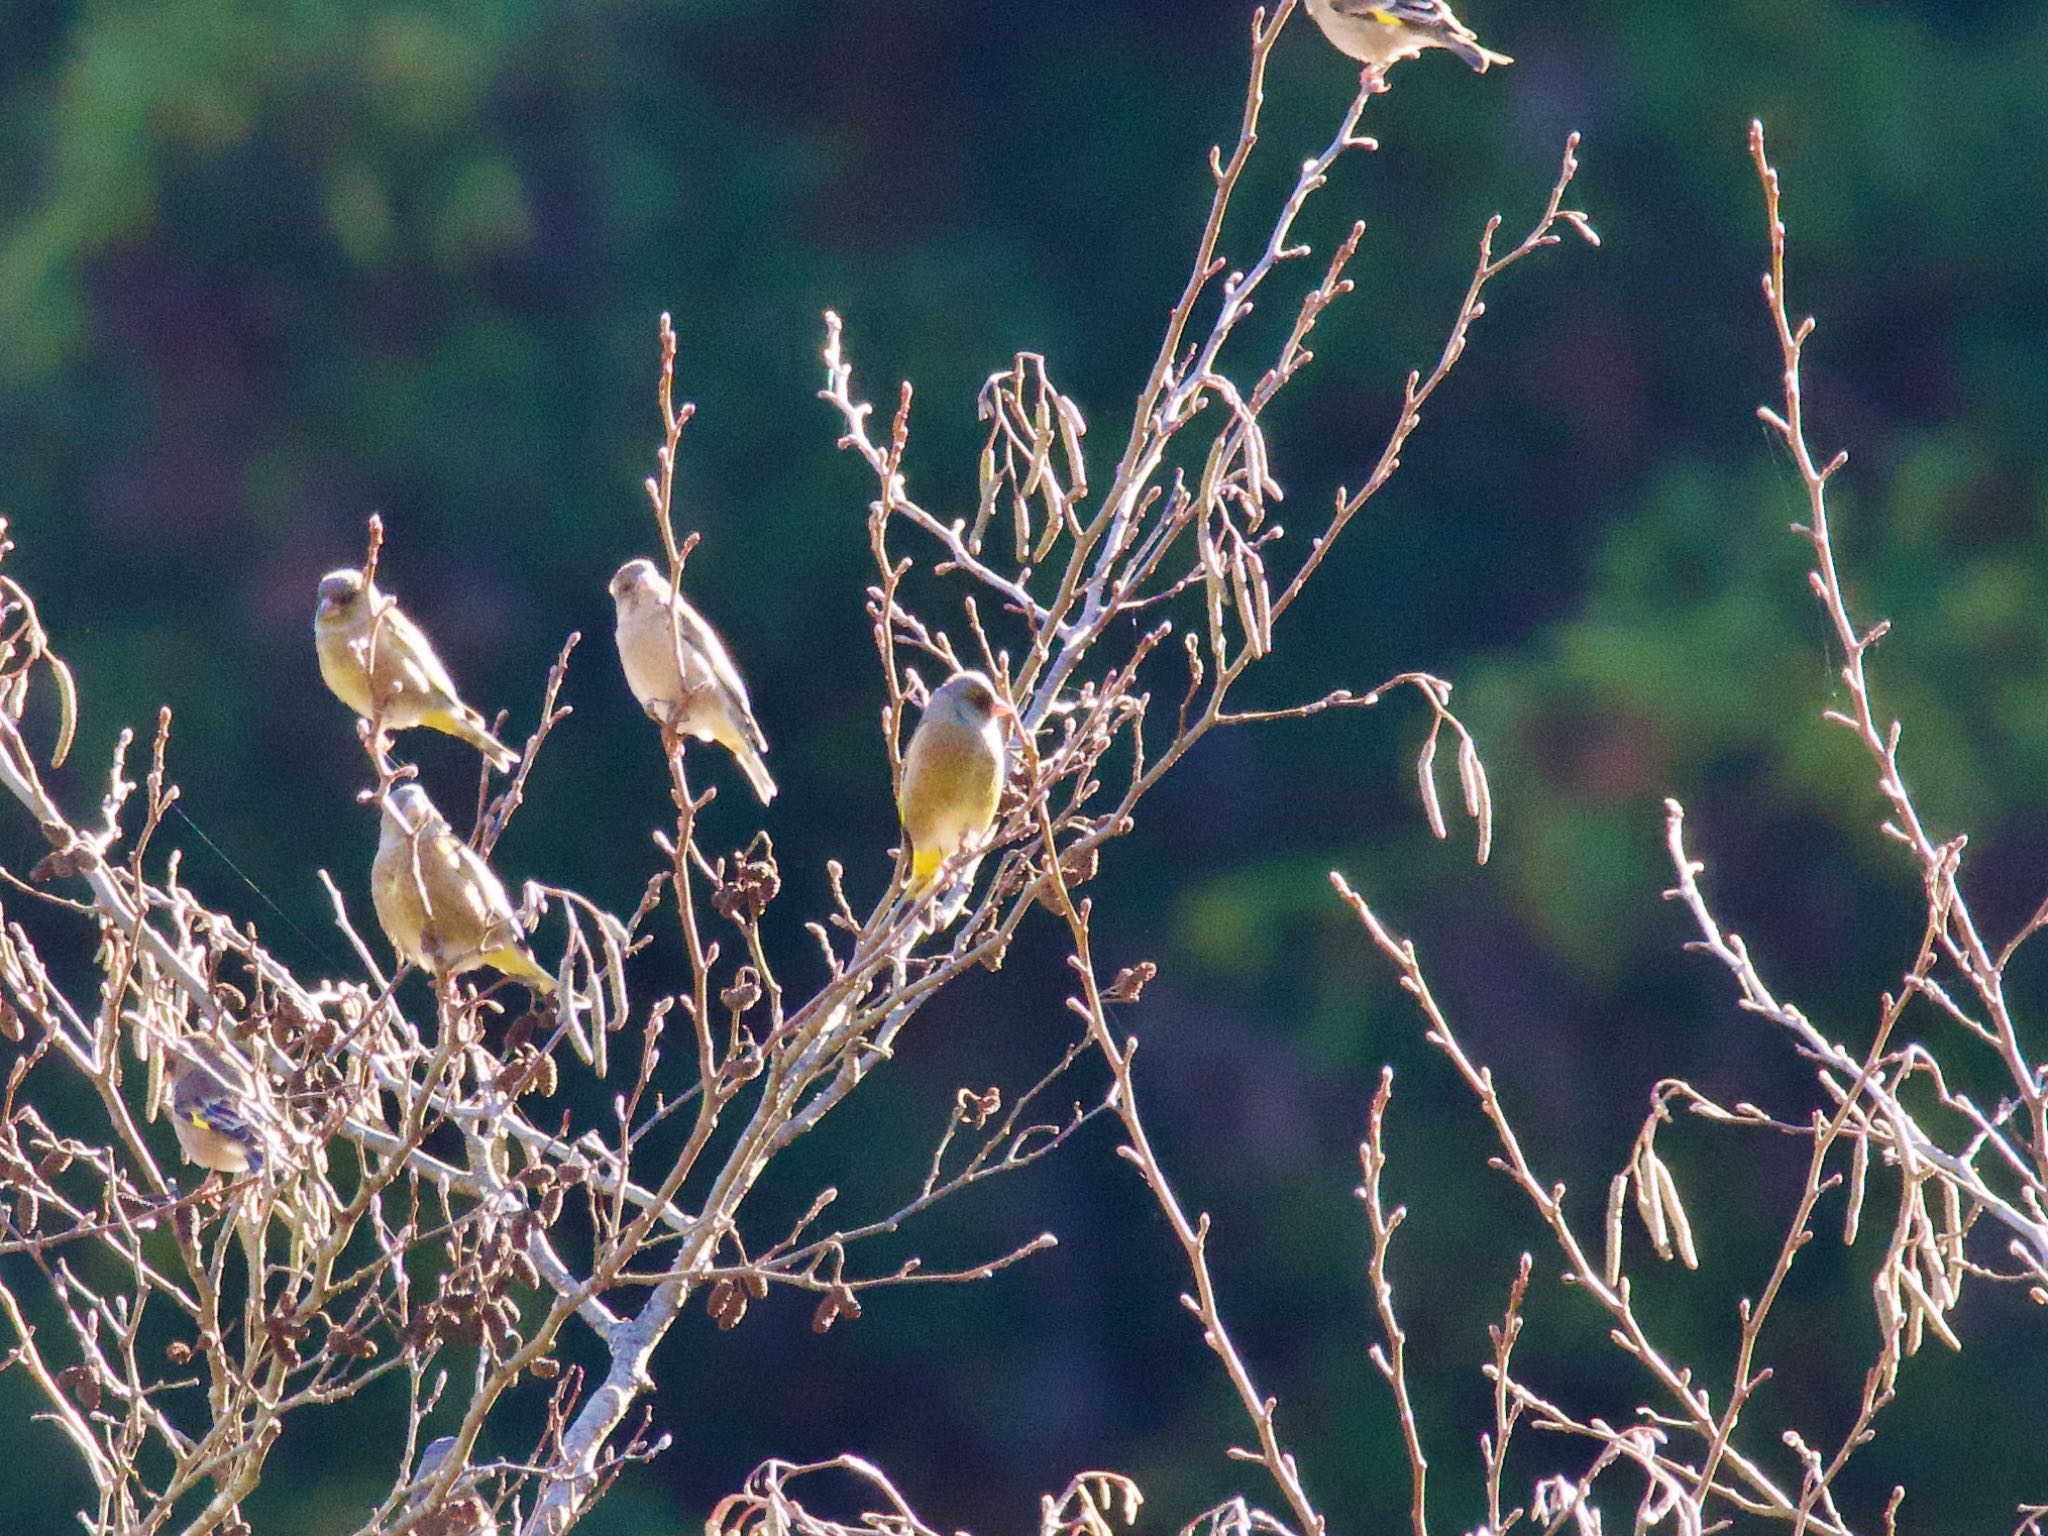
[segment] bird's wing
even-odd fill
[[[1461,38],[1472,39],[1475,35],[1452,11],[1446,0],[1392,0],[1387,8],[1398,17],[1421,26],[1431,27],[1440,26]]]
[[[720,637],[687,601],[678,600],[674,606],[683,641],[702,656],[721,694],[757,749],[764,752],[769,748],[765,736],[753,715],[745,684]]]
[[[187,1059],[191,1063],[172,1092],[176,1111],[244,1146],[263,1152],[280,1133],[276,1110],[269,1105],[254,1080],[238,1066],[227,1061],[209,1047],[202,1050],[187,1047]]]
[[[380,663],[397,667],[406,688],[450,701],[459,699],[454,681],[423,630],[395,605],[383,614],[378,650]]]
[[[1385,20],[1389,18],[1413,25],[1428,27],[1447,25],[1455,29],[1463,30],[1443,0],[1328,0],[1329,10],[1338,15],[1362,19]]]
[[[264,1143],[263,1134],[228,1093],[210,1085],[187,1101],[187,1110],[195,1120],[231,1140],[248,1147],[261,1148]]]
[[[460,882],[473,907],[482,935],[480,949],[487,950],[522,941],[525,936],[515,909],[501,880],[480,854],[449,832],[447,836],[450,857],[460,874]]]

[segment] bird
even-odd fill
[[[366,721],[376,714],[383,729],[400,730],[424,725],[474,745],[500,772],[511,773],[520,756],[491,733],[480,714],[460,699],[455,684],[423,630],[357,568],[342,568],[330,572],[320,580],[314,625],[317,658],[323,679],[335,696]]]
[[[1005,752],[1000,718],[1010,711],[985,672],[960,670],[931,694],[905,755],[897,806],[911,857],[908,894],[919,899],[937,885],[946,859],[985,838],[994,821],[1005,776]],[[979,863],[978,855],[959,872],[956,897],[936,914],[936,926],[943,926],[959,914]]]
[[[283,1189],[293,1172],[284,1154],[287,1132],[260,1073],[250,1070],[236,1054],[197,1034],[184,1036],[168,1051],[170,1120],[186,1161],[230,1177],[255,1174],[263,1181],[238,1202],[235,1226],[251,1277],[265,1273],[263,1247],[272,1216],[282,1217],[291,1234],[291,1265],[296,1272],[310,1250],[331,1236],[331,1215],[318,1178],[307,1182],[296,1196]],[[320,1154],[314,1152],[315,1166],[325,1166]]]
[[[1343,53],[1373,70],[1383,71],[1394,63],[1417,56],[1429,48],[1446,48],[1479,73],[1492,66],[1513,64],[1512,58],[1481,46],[1471,30],[1453,14],[1445,0],[1307,0],[1307,9],[1326,38]]]
[[[384,796],[379,842],[371,872],[371,897],[380,925],[400,956],[441,978],[488,966],[546,995],[556,983],[525,946],[523,929],[502,883],[480,854],[459,839],[419,785],[402,781]]]
[[[608,586],[616,606],[616,641],[628,686],[649,716],[674,733],[721,744],[735,756],[763,806],[778,792],[764,760],[768,742],[752,712],[745,685],[720,637],[647,558],[630,560],[617,571]]]
[[[458,1477],[453,1486],[454,1490],[442,1506],[440,1524],[421,1529],[445,1530],[449,1536],[497,1536],[499,1529],[494,1512],[476,1491],[473,1477]],[[414,1477],[414,1490],[407,1500],[406,1513],[416,1515],[427,1510],[427,1489],[458,1444],[457,1437],[450,1435],[437,1438],[422,1449]]]
[[[265,1125],[257,1088],[247,1068],[211,1041],[197,1035],[184,1037],[173,1050],[170,1083],[171,1121],[186,1161],[224,1174],[262,1173],[273,1159],[273,1135]]]

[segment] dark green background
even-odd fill
[[[1400,1067],[1388,1192],[1414,1209],[1394,1263],[1443,1530],[1473,1527],[1486,1334],[1523,1247],[1538,1252],[1527,1378],[1582,1411],[1625,1416],[1645,1388],[1496,1174],[1475,1112],[1323,882],[1337,865],[1421,943],[1439,992],[1588,1230],[1659,1076],[1799,1116],[1809,1090],[1663,904],[1662,795],[1684,798],[1716,898],[1782,992],[1859,1049],[1920,934],[1915,876],[1880,835],[1870,763],[1820,720],[1841,663],[1803,587],[1796,482],[1754,420],[1777,366],[1758,295],[1764,229],[1743,133],[1761,114],[1788,180],[1796,304],[1823,317],[1807,375],[1818,442],[1856,452],[1836,501],[1842,552],[1861,614],[1897,622],[1873,664],[1932,830],[1972,832],[1970,887],[1993,934],[2009,931],[2048,889],[2048,16],[2033,2],[1493,0],[1467,17],[1520,64],[1481,79],[1440,56],[1406,66],[1366,122],[1385,148],[1345,164],[1304,228],[1322,249],[1352,216],[1370,221],[1353,295],[1317,332],[1318,361],[1270,420],[1297,555],[1336,483],[1357,481],[1390,423],[1404,370],[1434,357],[1488,211],[1526,223],[1573,128],[1587,134],[1578,198],[1607,244],[1555,251],[1506,278],[1393,485],[1346,537],[1247,693],[1275,705],[1421,666],[1452,678],[1493,772],[1500,834],[1489,868],[1427,838],[1408,771],[1421,726],[1412,704],[1214,739],[1157,793],[1097,885],[1103,961],[1158,960],[1163,980],[1119,1021],[1145,1036],[1138,1080],[1185,1201],[1216,1215],[1214,1262],[1227,1313],[1335,1530],[1395,1531],[1407,1501],[1395,1420],[1372,1368],[1355,1147],[1380,1062]],[[819,911],[827,857],[878,890],[892,833],[864,601],[868,480],[817,400],[822,308],[843,312],[866,393],[918,383],[911,488],[940,509],[972,504],[975,386],[1019,348],[1043,350],[1091,419],[1104,479],[1207,201],[1206,148],[1236,128],[1248,16],[1240,5],[1126,0],[363,4],[0,0],[0,510],[86,700],[67,804],[87,815],[115,732],[171,704],[184,807],[300,932],[187,833],[189,881],[311,969],[336,964],[316,864],[359,897],[373,834],[347,718],[319,686],[306,633],[318,573],[359,558],[366,513],[387,522],[386,581],[432,629],[472,698],[529,728],[547,664],[570,628],[589,636],[565,692],[577,712],[546,752],[498,862],[630,907],[668,811],[657,754],[611,660],[608,572],[653,542],[639,482],[652,463],[655,316],[676,312],[691,426],[680,481],[693,591],[744,660],[785,793],[769,818],[789,877],[776,935],[792,983],[815,974],[800,919]],[[593,1536],[688,1529],[761,1458],[857,1451],[887,1465],[934,1524],[1012,1531],[1083,1466],[1135,1474],[1162,1530],[1260,1476],[1221,1457],[1248,1429],[1175,1297],[1185,1280],[1171,1239],[1102,1129],[1051,1163],[934,1216],[896,1252],[967,1262],[1050,1228],[1064,1246],[983,1286],[875,1295],[864,1319],[817,1340],[794,1301],[763,1304],[730,1336],[694,1313],[659,1358],[658,1422],[678,1443],[588,1522]],[[2040,1315],[1981,1287],[1962,1310],[1963,1357],[1929,1344],[1844,1491],[1865,1526],[1905,1480],[1904,1531],[2010,1530],[2015,1500],[2048,1498],[2039,1431]],[[854,1215],[889,1209],[913,1184],[956,1086],[1026,1082],[1063,1044],[1060,954],[1048,924],[1001,975],[966,981],[764,1198],[780,1209],[835,1181]],[[1644,1267],[1638,1295],[1660,1338],[1725,1394],[1737,1298],[1762,1284],[1802,1171],[1799,1149],[1682,1124],[1664,1137],[1702,1237],[1698,1277]],[[1840,1435],[1875,1343],[1867,1280],[1879,1235],[1845,1257],[1833,1204],[1768,1338],[1752,1448],[1796,1482],[1777,1427]],[[298,1425],[250,1512],[261,1532],[347,1531],[392,1475],[388,1398]],[[1265,153],[1229,248],[1245,260],[1290,169],[1325,141],[1355,77],[1301,19],[1274,56]],[[9,1478],[17,1530],[57,1532],[80,1496],[59,1441],[0,1379],[0,1410],[48,1478]],[[1583,1464],[1582,1450],[1529,1435],[1511,1482]],[[419,747],[430,784],[458,798],[474,760],[439,742]],[[757,820],[725,773],[711,843],[741,843]],[[31,858],[35,833],[16,815],[0,847]],[[2025,958],[2013,986],[2038,1004],[2040,963]]]

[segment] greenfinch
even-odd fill
[[[622,566],[608,585],[616,606],[616,640],[626,681],[644,710],[667,730],[723,745],[737,760],[762,804],[770,803],[778,789],[764,762],[768,742],[752,713],[745,685],[718,635],[648,559],[635,559]]]
[[[346,567],[329,573],[320,581],[314,628],[319,669],[331,692],[364,720],[381,711],[382,727],[396,731],[424,725],[462,740],[478,749],[499,771],[508,773],[518,765],[519,755],[489,732],[481,715],[460,699],[451,676],[422,629],[358,570]]]
[[[232,1175],[263,1171],[272,1157],[273,1135],[265,1128],[262,1109],[249,1070],[210,1041],[194,1035],[182,1039],[171,1052],[170,1099],[172,1128],[187,1161],[210,1170]]]
[[[524,946],[524,933],[503,884],[480,855],[456,836],[420,786],[408,782],[394,786],[385,798],[378,848],[371,869],[371,894],[378,921],[399,955],[440,978],[488,966],[545,994],[553,990],[555,981]]]
[[[936,886],[946,859],[984,840],[994,822],[1005,775],[1005,752],[1000,718],[1008,711],[988,676],[978,671],[959,671],[932,694],[906,751],[898,804],[911,862],[908,892],[914,900]],[[937,917],[941,927],[959,913],[979,863],[979,854],[959,871],[956,899]]]
[[[1445,0],[1307,0],[1307,8],[1326,38],[1341,52],[1369,67],[1384,70],[1395,62],[1414,57],[1431,48],[1446,48],[1477,72],[1514,62],[1510,57],[1480,46],[1473,32],[1453,14]]]
[[[416,1528],[444,1532],[448,1536],[497,1536],[499,1529],[494,1513],[468,1479],[457,1479],[455,1490],[441,1508],[438,1521],[426,1521]],[[417,1515],[427,1510],[426,1486],[437,1475],[458,1443],[456,1436],[441,1436],[422,1449],[414,1476],[415,1488],[406,1505],[406,1513]]]

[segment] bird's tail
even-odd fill
[[[931,915],[929,932],[938,932],[950,926],[960,918],[971,900],[981,860],[978,856],[962,868],[949,886],[935,903]]]
[[[924,934],[943,931],[959,919],[970,900],[981,859],[978,855],[953,874],[935,896],[919,925]],[[919,851],[913,854],[909,896],[913,901],[923,896],[936,885],[944,862],[944,854]]]
[[[518,946],[508,946],[481,956],[482,961],[507,976],[524,983],[543,995],[550,994],[555,990],[555,980],[528,951]]]
[[[758,798],[764,806],[770,803],[778,791],[778,787],[770,774],[761,751],[750,741],[743,739],[732,750]]]
[[[422,723],[462,740],[476,748],[502,773],[510,773],[517,767],[520,760],[519,754],[494,736],[485,726],[480,716],[465,706],[458,709],[437,710],[422,716]]]
[[[1485,72],[1491,66],[1506,66],[1514,63],[1513,58],[1480,45],[1474,40],[1452,36],[1446,39],[1446,45],[1460,59],[1477,72]]]

